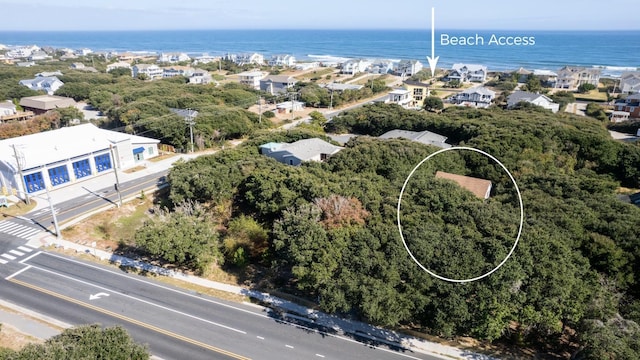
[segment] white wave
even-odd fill
[[[638,67],[618,66],[595,65],[594,65],[591,67],[596,68],[612,71],[637,71]]]
[[[351,59],[352,58],[329,55],[322,55],[308,54],[307,57],[318,61],[331,62],[343,62]]]

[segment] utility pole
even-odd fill
[[[332,108],[333,94],[335,81],[333,82],[332,83],[330,97],[330,104],[329,109],[331,112]]]
[[[194,147],[193,128],[194,124],[195,126],[195,121],[192,110],[191,109],[187,109],[187,115],[185,119],[187,125],[189,126],[190,130],[191,150],[192,154],[194,151]]]
[[[24,178],[22,169],[24,165],[24,157],[19,157],[15,144],[12,144],[12,145],[14,152],[14,156],[15,156],[19,174],[21,181],[20,181],[22,185],[24,190],[25,202],[28,205],[30,205],[30,200],[27,189],[26,182]]]
[[[259,123],[261,123],[262,113],[262,100],[260,95],[258,99],[259,111]]]
[[[57,219],[57,215],[56,215],[52,200],[51,199],[50,192],[48,186],[45,186],[47,197],[47,199],[49,203],[51,214],[54,224],[55,233],[58,240],[62,239],[62,237],[58,223]]]
[[[117,192],[118,196],[118,202],[117,204],[118,208],[122,207],[122,200],[120,186],[118,172],[117,168],[118,164],[116,161],[116,158],[114,154],[114,148],[111,144],[110,146],[110,150],[112,159],[113,159],[114,164],[113,165],[115,176],[116,181],[115,188]]]
[[[293,93],[290,94],[291,106],[291,119],[293,122],[294,116],[294,106],[295,94]]]

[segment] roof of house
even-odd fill
[[[474,64],[454,63],[452,67],[453,70],[460,70],[465,67],[466,67],[467,71],[472,72],[480,71],[481,70],[486,72],[487,71],[487,67],[483,65],[478,64]]]
[[[22,168],[26,170],[63,160],[72,158],[97,151],[108,149],[110,145],[129,139],[132,144],[143,144],[158,143],[159,140],[140,136],[127,134],[109,130],[101,129],[92,124],[83,124],[24,136],[0,140],[0,158],[17,171],[17,166],[12,145],[15,145],[19,153],[23,154],[24,162]]]
[[[325,85],[321,85],[330,90],[338,91],[351,90],[359,90],[363,88],[364,87],[363,85],[353,84],[332,83],[330,83]]]
[[[531,102],[535,101],[536,100],[541,97],[548,101],[549,102],[553,102],[551,99],[546,96],[542,94],[538,94],[524,91],[515,91],[514,93],[510,94],[507,98],[508,103],[517,103],[522,101]]]
[[[296,79],[291,76],[285,75],[269,75],[260,80],[262,82],[269,82],[267,81],[282,83],[288,83],[292,81],[296,82]]]
[[[437,171],[435,175],[436,178],[446,179],[451,180],[455,182],[460,186],[468,190],[481,199],[485,199],[485,196],[490,189],[492,185],[491,181],[483,179],[471,177],[439,171]]]
[[[391,91],[390,90],[389,94],[400,95],[404,95],[410,93],[410,91],[405,89],[395,89]]]
[[[520,67],[516,72],[516,74],[523,75],[528,75],[532,73],[532,71],[530,71],[522,67]]]
[[[476,87],[468,88],[460,93],[471,94],[477,93],[482,95],[495,96],[495,92],[483,86],[478,86]]]
[[[22,85],[34,86],[41,87],[43,83],[44,84],[51,84],[56,82],[63,83],[57,77],[53,76],[38,76],[38,77],[31,79],[24,79],[19,82]]]
[[[387,132],[378,137],[381,139],[388,139],[401,138],[419,142],[424,144],[437,146],[441,148],[448,148],[452,146],[445,143],[447,137],[428,131],[417,132],[405,130],[396,129]]]
[[[22,98],[19,103],[21,106],[31,108],[42,110],[49,110],[57,108],[65,108],[71,106],[75,106],[76,102],[71,98],[58,96],[48,95],[36,95],[38,96],[24,97]]]
[[[263,77],[267,74],[265,72],[259,71],[247,71],[236,74],[240,77]]]
[[[310,139],[305,139],[294,142],[293,143],[283,144],[277,149],[278,152],[283,151],[287,152],[302,161],[307,161],[320,154],[333,154],[343,149],[342,147],[336,146],[318,138],[312,138]]]
[[[6,101],[0,101],[0,108],[8,109],[12,109],[15,110],[16,108],[15,104],[12,102],[8,100]]]
[[[534,75],[539,76],[558,76],[558,74],[557,73],[550,70],[538,69],[534,69],[533,72]]]
[[[159,67],[155,64],[137,64],[133,66],[139,70],[142,69],[156,68],[159,69]]]

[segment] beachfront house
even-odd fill
[[[242,54],[233,55],[232,57],[234,62],[240,66],[247,65],[247,64],[264,65],[264,57],[262,54],[256,53],[244,53]]]
[[[213,56],[206,53],[204,53],[200,56],[198,56],[193,59],[193,63],[194,65],[201,64],[205,64],[219,61],[221,58],[218,56]]]
[[[430,96],[429,84],[423,83],[418,81],[407,80],[403,82],[403,87],[408,90],[411,96],[411,100],[408,106],[411,108],[422,108],[424,105],[424,101],[426,97]]]
[[[305,62],[301,63],[297,62],[295,65],[296,70],[304,70],[302,71],[310,70],[316,68],[317,68],[320,66],[319,62],[315,61],[317,62]]]
[[[488,71],[486,66],[477,64],[471,64],[455,63],[452,67],[447,77],[448,81],[458,80],[460,83],[467,82],[485,82]]]
[[[394,65],[393,72],[396,75],[405,77],[412,76],[418,72],[423,69],[423,65],[420,61],[416,60],[402,60]]]
[[[278,94],[285,93],[295,85],[297,81],[294,77],[286,75],[270,75],[260,79],[259,83],[260,90],[267,92],[272,95]]]
[[[410,91],[405,89],[395,89],[388,93],[388,98],[387,102],[399,105],[405,108],[409,108],[412,101],[412,99]]]
[[[554,113],[559,112],[559,104],[555,103],[548,97],[542,94],[538,94],[524,91],[516,91],[507,97],[507,108],[512,108],[516,106],[519,102],[525,102],[533,104],[544,108],[550,110]]]
[[[495,92],[483,86],[478,86],[472,88],[466,89],[453,97],[452,102],[460,106],[463,106],[479,108],[486,108],[490,106],[492,102],[495,98]]]
[[[549,70],[539,69],[534,69],[533,72],[533,76],[537,77],[539,79],[542,86],[551,88],[555,88],[558,80],[558,74],[555,72]]]
[[[248,71],[237,74],[239,82],[252,88],[258,90],[260,89],[260,80],[267,76],[267,72],[257,71]]]
[[[447,137],[428,131],[417,132],[405,130],[396,129],[387,132],[378,137],[380,139],[393,139],[400,138],[409,140],[421,143],[427,145],[435,146],[441,148],[449,148],[452,146],[446,143]]]
[[[340,70],[341,74],[352,75],[358,74],[366,71],[371,64],[370,62],[362,59],[356,59],[354,60],[349,60],[343,63]]]
[[[160,63],[173,63],[191,61],[191,58],[185,53],[161,53],[158,57],[157,62]]]
[[[556,88],[574,91],[578,89],[580,85],[586,84],[590,84],[596,87],[598,86],[600,78],[601,70],[597,68],[593,68],[569,66],[565,66],[558,71],[558,79],[556,84]]]
[[[39,50],[31,53],[31,55],[26,58],[30,61],[37,61],[51,59],[52,57],[45,52],[41,50]]]
[[[336,146],[318,138],[300,140],[292,143],[267,143],[260,146],[260,154],[273,158],[279,162],[288,165],[297,166],[306,161],[324,161],[344,148]]]
[[[291,113],[296,111],[300,111],[304,109],[304,102],[296,101],[285,101],[287,102],[283,102],[276,104],[276,111],[281,114]]]
[[[294,67],[296,63],[295,57],[291,55],[285,54],[276,54],[278,55],[273,55],[268,62],[268,65],[271,66]]]
[[[450,180],[456,183],[461,187],[469,191],[479,198],[485,200],[489,198],[491,193],[492,185],[491,181],[483,179],[472,177],[455,174],[440,171],[436,171],[435,178],[441,179]]]
[[[20,80],[19,84],[27,87],[32,90],[39,91],[45,91],[48,95],[53,95],[64,83],[54,76],[49,77],[38,77],[31,79]]]
[[[630,116],[630,113],[625,111],[613,111],[610,115],[610,121],[616,123],[621,122],[628,121]]]
[[[616,101],[615,106],[615,111],[621,111],[629,113],[629,118],[633,118],[635,119],[640,118],[640,93],[629,95],[624,99]]]
[[[631,94],[640,93],[640,71],[634,71],[632,72],[625,72],[621,74],[619,87],[621,93],[626,94]]]
[[[136,78],[140,76],[145,76],[149,79],[155,79],[162,78],[164,73],[163,69],[154,64],[137,64],[132,67],[132,77]]]
[[[392,73],[394,69],[394,62],[390,60],[386,60],[382,59],[383,60],[377,60],[372,63],[368,71],[373,74],[385,74]]]

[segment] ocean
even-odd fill
[[[185,52],[191,55],[206,53],[213,55],[244,52],[259,52],[267,57],[273,54],[293,54],[298,61],[319,60],[339,60],[347,58],[384,59],[411,59],[420,60],[427,66],[426,56],[431,54],[431,32],[426,30],[186,30],[182,31],[97,31],[77,32],[0,32],[0,45],[33,45],[75,49],[88,48],[97,51]],[[556,70],[565,65],[575,65],[591,67],[602,67],[604,75],[617,76],[623,71],[640,69],[640,31],[503,31],[437,30],[435,52],[440,59],[438,67],[449,68],[454,62],[484,64],[491,70],[514,70],[519,68]],[[535,45],[525,46],[509,46],[489,45],[488,41],[493,33],[497,36],[522,36],[535,38]],[[444,46],[439,42],[442,34],[459,37],[479,36],[485,39],[485,46]]]

